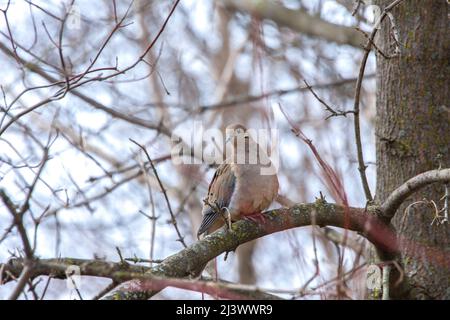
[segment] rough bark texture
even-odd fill
[[[449,42],[448,5],[445,0],[409,0],[400,4],[393,12],[400,39],[401,56],[387,60],[378,54],[377,59],[377,199],[381,201],[387,198],[390,192],[416,174],[439,167],[439,161],[444,168],[450,166],[450,133],[448,101],[450,101],[448,83],[450,53]],[[444,263],[438,266],[430,262],[430,257],[447,260],[445,255],[450,255],[450,227],[448,223],[431,225],[435,210],[428,204],[416,204],[405,214],[405,208],[414,201],[426,199],[433,200],[437,203],[444,193],[444,185],[434,184],[418,192],[408,199],[397,212],[392,222],[398,233],[408,240],[408,245],[402,244],[401,261],[405,274],[405,280],[402,286],[391,292],[393,298],[432,299],[450,299],[450,266]],[[382,24],[376,44],[384,53],[392,53],[392,25],[387,18]],[[378,0],[377,4],[384,8],[392,0]],[[423,249],[418,252],[409,245],[413,243],[420,244]],[[442,201],[438,205],[442,209]],[[433,247],[437,250],[426,249]]]
[[[368,207],[367,210],[361,208],[343,207],[339,205],[328,203],[319,200],[314,203],[308,204],[297,204],[290,208],[276,209],[264,213],[264,222],[259,224],[248,220],[240,220],[232,225],[232,232],[223,228],[173,255],[168,257],[161,263],[151,269],[151,274],[156,277],[182,278],[198,276],[205,264],[212,259],[224,252],[234,251],[239,245],[272,233],[292,228],[311,225],[314,219],[318,226],[335,226],[362,233],[373,243],[384,250],[397,251],[394,238],[391,233],[377,217],[379,211],[379,207]],[[148,299],[160,290],[150,288],[146,290],[137,282],[128,282],[121,285],[107,295],[102,299]]]

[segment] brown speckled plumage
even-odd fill
[[[276,174],[270,175],[261,175],[261,168],[270,165],[267,155],[260,149],[258,145],[250,136],[242,125],[232,125],[227,128],[227,132],[232,132],[231,138],[233,139],[233,150],[232,157],[228,159],[218,167],[210,184],[208,189],[208,193],[204,201],[203,212],[203,220],[198,232],[198,236],[204,233],[210,233],[221,227],[225,222],[224,216],[229,213],[233,222],[246,216],[259,213],[268,208],[277,195],[279,186]],[[238,162],[239,155],[236,141],[240,138],[245,139],[245,156],[246,161],[243,163]],[[257,152],[258,160],[256,164],[250,164],[248,160],[250,152]]]

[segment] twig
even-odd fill
[[[361,5],[362,1],[363,0],[355,0],[355,3],[351,14],[353,15],[351,16],[355,16],[359,9]]]
[[[157,264],[162,262],[164,260],[160,259],[147,259],[135,257],[131,258],[126,258],[123,260],[128,261],[135,263],[135,264],[140,263],[149,263],[151,264],[155,263]]]
[[[56,20],[61,21],[61,18],[60,18],[56,15],[45,9],[40,6],[29,0],[23,0],[26,2],[30,5],[35,7],[43,12],[49,16]]]
[[[156,169],[151,158],[146,149],[146,148],[134,140],[130,138],[129,140],[143,150],[151,167],[163,194],[170,214],[171,216],[171,221],[174,226],[176,232],[178,236],[178,241],[181,242],[184,247],[187,248],[187,246],[182,236],[177,223],[176,218],[172,210],[172,208],[166,191],[160,179]]]
[[[313,262],[314,264],[315,270],[312,276],[304,283],[302,287],[298,292],[299,294],[303,293],[313,280],[319,276],[320,272],[319,262],[317,252],[316,237],[316,233],[314,228],[317,224],[316,223],[316,214],[314,210],[313,209],[311,216],[311,225],[313,226],[312,233],[313,250],[314,254]]]
[[[357,150],[358,168],[364,191],[367,202],[372,202],[373,200],[366,175],[365,171],[367,167],[365,164],[364,159],[362,148],[361,135],[360,131],[359,110],[359,105],[362,81],[367,60],[370,50],[366,50],[366,51],[361,63],[360,71],[356,86],[354,108],[353,112],[354,118],[354,127],[355,141]],[[370,47],[370,41],[369,44]]]
[[[19,297],[32,274],[32,267],[30,264],[31,261],[25,259],[24,263],[25,265],[22,271],[17,284],[10,296],[9,295],[8,300],[15,300]]]
[[[280,110],[285,118],[288,122],[290,126],[293,133],[305,143],[307,144],[321,168],[326,180],[328,189],[333,195],[336,201],[340,202],[346,206],[348,206],[348,202],[346,193],[343,185],[340,178],[336,172],[320,155],[317,149],[310,139],[304,134],[300,128],[289,116],[280,103],[279,104]]]
[[[97,60],[114,33],[120,28],[124,27],[122,24],[123,20],[127,17],[131,4],[123,17],[108,36],[94,58],[84,72],[71,80],[70,89],[67,85],[63,88],[55,93],[52,97],[47,98],[26,109],[13,117],[4,126],[0,128],[0,136],[15,122],[21,117],[37,109],[42,106],[54,101],[64,98],[67,93],[85,84],[95,81],[103,81],[117,76],[123,74],[132,69],[137,65],[144,60],[145,56],[151,49],[157,41],[163,32],[170,18],[174,12],[180,0],[177,0],[169,13],[162,26],[155,37],[138,59],[133,63],[124,69],[104,76],[100,75],[90,79],[80,82],[91,70]],[[121,115],[123,117],[126,115],[124,115],[105,106],[101,109],[111,114]],[[7,47],[0,43],[0,50],[7,52],[12,56],[16,56],[13,51],[9,50]],[[48,76],[46,73],[37,69],[33,71],[39,74],[48,80],[53,77]],[[87,102],[98,107],[102,105],[92,99],[81,98],[84,100],[91,100]],[[24,60],[19,57],[16,58],[24,65],[27,65]],[[84,94],[74,92],[74,94],[80,97]],[[145,121],[134,119],[142,124]],[[130,116],[125,116],[130,119],[135,117]],[[162,130],[163,128],[158,126],[158,129]],[[50,81],[53,82],[60,82],[60,81]]]
[[[80,74],[78,78],[73,81],[73,84],[75,84],[85,77],[85,76],[93,67],[112,38],[116,32],[120,29],[125,27],[127,25],[123,25],[124,20],[126,19],[132,6],[133,2],[130,2],[129,6],[120,20],[113,28],[106,38],[104,42],[102,44],[94,57],[83,73]]]
[[[308,84],[306,80],[303,80],[308,90],[312,91],[311,92],[318,101],[325,107],[326,111],[330,112],[330,115],[326,117],[326,121],[327,120],[332,117],[341,116],[347,117],[345,116],[350,113],[354,113],[354,111],[353,110],[347,111],[343,111],[339,110],[337,111],[329,106],[329,105],[316,94],[312,87]]]
[[[74,4],[75,0],[72,0],[69,6],[69,8],[66,12],[61,22],[61,26],[59,32],[58,41],[58,45],[57,47],[60,60],[61,66],[66,82],[66,86],[65,91],[71,90],[70,89],[70,83],[69,74],[67,70],[63,52],[63,36],[65,24],[71,10]]]
[[[89,206],[93,202],[103,198],[119,187],[129,182],[142,175],[142,171],[140,170],[135,173],[126,177],[109,187],[106,187],[104,191],[100,193],[89,198],[87,198],[79,202],[68,205],[66,204],[59,208],[53,209],[45,214],[46,217],[54,215],[59,211],[64,208],[65,209],[71,209],[84,206]]]
[[[30,202],[33,192],[38,180],[39,180],[44,167],[48,159],[48,152],[51,145],[51,135],[49,135],[47,144],[44,148],[44,154],[39,168],[29,188],[24,201],[21,207],[17,209],[10,198],[3,189],[0,189],[0,197],[5,205],[8,209],[13,217],[13,222],[19,234],[22,241],[23,249],[25,254],[24,267],[20,276],[17,284],[9,298],[10,300],[14,300],[19,297],[32,274],[34,262],[34,246],[31,245],[26,229],[23,222],[25,213],[28,211]]]
[[[120,248],[117,246],[115,247],[120,259],[121,264],[122,263],[125,263],[125,259],[124,261]]]
[[[152,189],[149,180],[148,172],[145,168],[145,164],[140,158],[139,164],[144,174],[145,178],[145,182],[149,196],[151,215],[151,216],[148,215],[143,213],[143,215],[149,219],[151,224],[150,245],[149,259],[153,261],[154,253],[154,247],[156,232],[156,220],[157,220],[155,212],[155,208]],[[152,266],[152,263],[150,263],[150,266]]]
[[[288,89],[284,89],[271,91],[260,95],[249,95],[231,100],[223,102],[217,104],[205,105],[198,106],[193,109],[192,113],[202,113],[222,108],[233,107],[265,99],[271,97],[278,97],[298,92],[302,92],[310,90],[309,88],[302,85]],[[344,79],[333,82],[312,85],[311,87],[315,89],[328,89],[334,87],[355,83],[357,80],[357,78],[347,78],[349,79]],[[371,78],[375,76],[375,74],[366,75],[366,78]]]
[[[360,114],[360,97],[361,93],[362,83],[364,76],[366,64],[376,35],[378,30],[378,27],[386,17],[388,12],[404,0],[395,0],[389,5],[385,8],[379,20],[378,24],[374,28],[372,32],[364,49],[364,54],[360,66],[359,77],[358,75],[356,86],[354,100],[354,123],[355,141],[357,149],[357,155],[359,167],[358,168],[363,187],[367,202],[372,202],[373,198],[370,190],[366,174],[365,172],[367,167],[365,164],[363,155],[361,138],[360,127],[359,112]]]
[[[21,60],[17,53],[17,45],[16,45],[12,35],[12,33],[9,22],[7,14],[7,12],[10,6],[11,2],[12,1],[8,0],[8,2],[5,9],[0,9],[4,16],[6,25],[8,32],[12,48],[14,55],[14,57],[19,65],[21,65]]]
[[[40,300],[38,295],[36,291],[36,288],[38,284],[42,281],[42,278],[34,282],[33,281],[29,279],[27,283],[28,285],[28,291],[32,293],[34,300]]]
[[[32,106],[13,116],[11,118],[4,126],[0,128],[0,136],[15,122],[20,118],[25,115],[37,109],[42,106],[54,101],[58,100],[62,98],[62,95],[58,96],[53,96],[49,98],[47,98],[37,103]]]
[[[323,230],[323,235],[329,240],[338,245],[346,246],[352,249],[357,255],[358,256],[362,255],[367,261],[369,257],[365,254],[364,249],[365,251],[365,246],[354,239],[348,239],[350,238],[345,239],[344,235],[337,231],[328,227],[322,228]]]
[[[40,300],[43,300],[44,298],[50,283],[53,277],[51,276],[53,275],[49,275],[44,288],[40,298]]]
[[[79,289],[76,284],[75,280],[72,277],[72,275],[68,275],[67,278],[70,279],[71,282],[80,300],[83,300],[83,298]]]
[[[397,210],[404,201],[411,195],[420,189],[430,184],[438,182],[446,183],[450,183],[450,167],[445,169],[441,169],[431,170],[420,174],[410,179],[396,189],[391,193],[380,207],[382,216],[389,221],[394,215]]]
[[[9,197],[3,189],[0,189],[0,197],[7,208],[13,216],[14,220],[15,227],[16,227],[22,240],[23,246],[24,251],[27,258],[32,258],[33,254],[32,247],[29,241],[26,231],[25,227],[23,226],[22,215],[19,215],[15,206]]]
[[[91,299],[94,300],[98,300],[110,291],[115,288],[118,284],[116,281],[112,281],[112,282],[99,292]]]
[[[376,45],[374,41],[372,41],[371,40],[367,34],[362,30],[358,27],[356,27],[356,30],[362,33],[365,38],[369,41],[371,41],[371,46],[372,44],[373,48],[384,58],[387,59],[391,59],[396,56],[390,56],[386,54]]]

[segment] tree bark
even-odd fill
[[[385,200],[393,190],[410,178],[422,172],[441,167],[450,167],[450,139],[449,110],[447,104],[450,100],[448,86],[450,53],[448,31],[448,3],[444,0],[409,0],[403,2],[392,11],[395,22],[388,18],[382,23],[376,43],[382,52],[392,54],[393,35],[392,26],[398,31],[401,53],[396,57],[389,60],[377,53],[377,122],[376,126],[377,180],[376,198],[380,201]],[[435,201],[439,208],[443,208],[443,202],[438,200],[444,195],[444,185],[439,183],[429,186],[411,196],[398,210],[392,221],[398,235],[407,240],[400,243],[401,253],[400,261],[404,272],[404,280],[401,286],[391,289],[391,298],[426,299],[450,299],[450,266],[444,263],[438,266],[429,261],[437,259],[445,262],[450,254],[450,227],[448,223],[441,224],[436,221],[432,224],[436,211],[431,203],[420,202],[407,208],[411,203],[425,199]],[[378,0],[377,4],[383,9],[393,0]],[[413,244],[421,244],[420,253]]]

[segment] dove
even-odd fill
[[[223,226],[226,221],[231,231],[231,223],[244,218],[250,219],[269,207],[278,194],[279,183],[275,171],[272,175],[261,174],[261,168],[271,166],[270,159],[254,140],[243,125],[238,124],[234,124],[226,128],[227,136],[227,143],[232,142],[232,152],[231,157],[225,160],[217,169],[208,188],[208,192],[205,198],[202,212],[203,218],[197,234],[199,236],[205,233],[209,234]],[[258,161],[249,161],[252,157]]]

